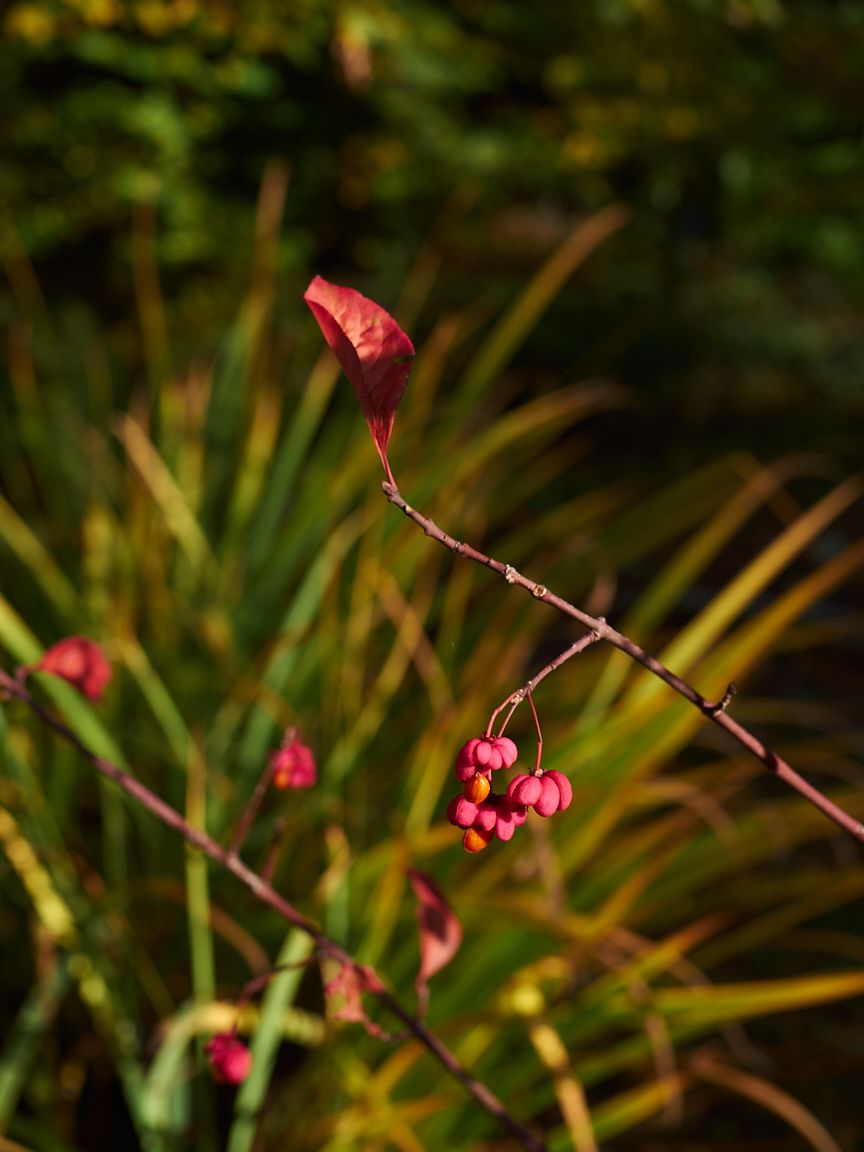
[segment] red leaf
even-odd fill
[[[418,901],[417,914],[420,943],[420,964],[415,982],[415,986],[422,1010],[428,1000],[428,980],[451,961],[461,944],[462,926],[437,886],[429,876],[415,869],[409,869],[408,875]]]
[[[387,458],[387,450],[398,406],[406,387],[415,351],[412,342],[386,310],[353,289],[334,285],[316,275],[303,297],[313,313],[326,341],[333,351],[354,389],[390,483],[396,486]]]
[[[336,1020],[361,1023],[370,1035],[380,1038],[386,1038],[387,1034],[376,1024],[370,1020],[363,1006],[362,997],[365,992],[383,992],[383,986],[374,971],[369,966],[342,964],[335,975],[324,987],[325,995],[331,999],[331,1016]],[[340,999],[342,1003],[332,1003]]]

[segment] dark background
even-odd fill
[[[3,258],[18,298],[3,304],[6,321],[33,304],[30,268],[53,309],[74,332],[94,317],[131,381],[141,354],[134,329],[133,222],[136,211],[154,227],[173,346],[180,363],[214,345],[230,320],[248,273],[253,203],[267,164],[280,159],[290,167],[290,186],[276,260],[290,300],[314,269],[392,301],[423,246],[432,246],[442,265],[432,299],[414,327],[418,338],[443,309],[474,300],[492,310],[508,299],[581,216],[618,201],[630,207],[632,220],[558,300],[523,352],[538,390],[545,376],[609,375],[630,386],[643,403],[638,423],[625,422],[626,456],[659,453],[676,470],[734,444],[771,456],[783,451],[827,451],[855,467],[859,458],[864,177],[864,10],[858,2],[702,2],[492,3],[365,5],[291,4],[117,4],[17,3],[7,9],[0,75],[3,114],[0,183]]]

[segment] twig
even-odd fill
[[[236,829],[228,851],[229,856],[236,857],[240,852],[274,776],[276,767],[272,756],[268,761],[259,779]]]
[[[595,630],[583,635],[569,647],[546,665],[520,688],[508,695],[502,703],[493,712],[486,726],[486,733],[490,735],[498,715],[509,706],[507,715],[499,727],[498,736],[503,735],[515,710],[525,699],[530,697],[537,685],[548,675],[574,656],[583,651],[601,638]]]
[[[707,718],[729,733],[775,775],[821,811],[837,825],[860,842],[864,842],[864,825],[831,801],[820,791],[801,776],[781,757],[772,751],[759,739],[730,716],[726,710],[734,694],[734,686],[730,685],[720,704],[710,702],[689,684],[628,638],[615,630],[604,619],[593,617],[551,592],[543,585],[530,580],[517,570],[450,536],[433,521],[410,506],[404,499],[396,486],[385,481],[381,488],[389,501],[399,508],[429,536],[458,555],[466,557],[498,573],[511,585],[517,585],[560,612],[574,619],[598,639],[606,641],[657,676],[687,700]]]
[[[491,1090],[473,1076],[439,1038],[384,988],[379,977],[370,983],[368,966],[362,966],[347,952],[324,934],[266,881],[243,862],[232,849],[226,849],[207,834],[191,826],[182,815],[139,781],[117,765],[92,751],[68,726],[54,716],[34,699],[23,682],[0,670],[0,699],[15,698],[27,705],[45,724],[70,744],[91,763],[102,776],[114,782],[120,789],[183,839],[236,877],[255,897],[313,940],[321,954],[357,972],[363,986],[385,1009],[402,1022],[407,1032],[430,1052],[454,1079],[461,1083],[471,1097],[529,1152],[546,1152],[546,1144],[515,1119]]]
[[[273,835],[260,875],[265,882],[270,883],[272,879],[279,857],[284,846],[287,823],[280,817],[275,824]]]

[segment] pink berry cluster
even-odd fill
[[[493,772],[514,767],[518,754],[517,745],[508,737],[487,735],[469,740],[462,746],[456,760],[455,772],[463,787],[462,794],[453,798],[448,806],[447,817],[451,824],[464,829],[463,846],[470,853],[481,852],[495,838],[509,842],[518,827],[525,823],[528,809],[533,807],[539,816],[547,817],[570,806],[573,786],[564,774],[555,770],[544,772],[537,769],[534,774],[519,773],[512,779],[504,793],[495,793],[492,789]]]
[[[280,747],[271,754],[269,761],[273,785],[278,789],[297,789],[314,787],[317,777],[317,770],[315,758],[310,748],[299,739],[294,729],[288,729]]]

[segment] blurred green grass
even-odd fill
[[[276,879],[285,894],[410,1000],[418,956],[407,864],[435,874],[466,927],[460,955],[432,984],[431,1023],[521,1119],[544,1130],[552,1148],[740,1147],[743,1133],[787,1148],[848,1148],[855,1106],[818,1081],[798,1085],[799,1055],[783,1036],[803,1026],[814,1051],[844,1049],[860,1060],[861,943],[855,929],[864,880],[857,854],[827,821],[707,729],[699,715],[617,654],[593,649],[544,683],[538,695],[547,764],[573,776],[575,800],[566,817],[525,828],[514,843],[468,859],[444,817],[455,750],[538,664],[573,640],[567,625],[474,567],[436,548],[383,502],[377,463],[352,397],[301,308],[301,285],[280,283],[271,259],[286,184],[274,169],[261,193],[249,292],[216,355],[188,369],[172,363],[156,265],[142,244],[135,273],[149,369],[132,387],[113,379],[97,336],[84,327],[72,348],[55,334],[48,311],[20,316],[10,343],[9,385],[0,435],[1,642],[8,662],[29,661],[58,636],[81,631],[102,642],[117,672],[104,706],[94,709],[59,682],[40,685],[82,739],[125,765],[215,836],[227,837],[284,726],[296,723],[319,757],[320,784],[312,794],[269,802],[248,843],[249,860],[263,860],[278,819],[288,829]],[[248,977],[304,954],[305,943],[117,794],[17,708],[4,707],[0,826],[5,1021],[0,1059],[0,1132],[38,1152],[112,1148],[278,1149],[506,1148],[506,1141],[414,1043],[390,1050],[353,1027],[329,1024],[315,969],[282,975],[241,1025],[253,1035],[257,1070],[236,1098],[209,1083],[200,1055],[203,1038],[232,1022],[231,1001]],[[590,464],[595,422],[634,400],[611,383],[567,383],[527,397],[507,370],[547,308],[615,216],[581,224],[490,325],[457,308],[432,324],[398,419],[390,456],[405,496],[443,525],[598,612],[617,613],[618,588],[646,581],[629,599],[625,628],[714,697],[734,678],[744,689],[733,707],[853,811],[860,813],[860,732],[839,705],[817,707],[806,678],[774,690],[759,668],[832,660],[863,621],[843,592],[864,561],[849,512],[861,498],[858,480],[831,480],[824,461],[721,456],[672,484],[571,484],[575,462]],[[435,281],[422,257],[403,289],[406,313],[422,314]],[[528,754],[531,720],[518,715],[512,729]]]

